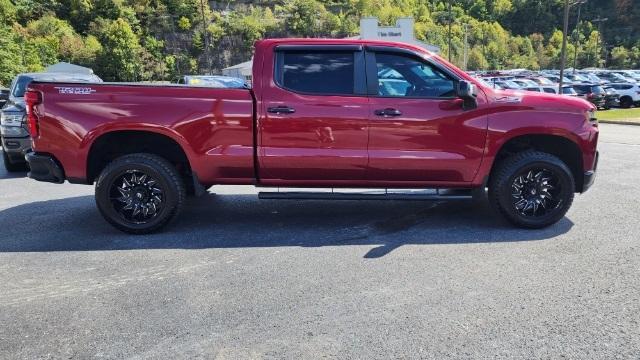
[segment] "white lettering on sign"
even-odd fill
[[[96,90],[89,87],[56,87],[54,88],[58,90],[59,94],[63,94],[84,95],[88,95],[92,93],[96,92]]]

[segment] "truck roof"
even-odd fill
[[[436,55],[424,48],[409,43],[395,42],[378,40],[356,39],[342,39],[320,38],[272,38],[270,39],[264,39],[256,42],[256,47],[260,45],[267,45],[284,43],[289,44],[342,44],[365,45],[367,44],[372,45],[396,47],[401,45],[432,56]]]

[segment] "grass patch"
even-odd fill
[[[605,120],[627,122],[640,124],[640,108],[634,108],[630,109],[619,109],[604,111],[598,111],[596,117],[600,120]]]

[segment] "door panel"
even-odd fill
[[[298,183],[302,185],[324,181],[328,182],[361,181],[365,180],[368,155],[367,151],[368,135],[368,99],[365,94],[364,67],[355,60],[363,56],[360,51],[336,52],[335,47],[330,50],[297,47],[295,51],[280,53],[272,59],[281,72],[276,71],[276,81],[264,88],[258,124],[260,137],[258,143],[259,173],[261,181],[271,184],[281,182],[285,184]],[[343,55],[349,54],[350,58]]]
[[[472,180],[480,164],[484,148],[487,121],[486,116],[478,110],[464,111],[459,107],[449,110],[443,109],[457,104],[451,104],[453,100],[371,98],[369,154],[370,159],[367,176],[369,180],[383,181],[468,182]],[[402,114],[394,117],[376,115],[374,110],[392,108],[398,110]]]
[[[375,69],[375,75],[368,74],[370,82],[376,81],[378,85],[377,94],[370,97],[369,164],[366,177],[371,181],[440,183],[461,184],[472,181],[480,165],[484,150],[487,128],[487,117],[483,110],[485,103],[483,94],[478,94],[478,108],[464,111],[461,99],[455,98],[455,79],[424,59],[405,54],[387,53],[367,53],[367,62],[375,62],[376,67],[368,66],[369,73]]]
[[[365,97],[346,98],[342,97],[320,97],[289,94],[286,101],[269,100],[264,103],[264,107],[289,106],[295,109],[294,114],[283,114],[267,113],[260,123],[261,144],[259,149],[260,155],[260,175],[264,179],[303,180],[364,180],[367,161],[368,102]]]

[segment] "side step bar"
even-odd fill
[[[279,190],[275,192],[258,192],[259,199],[305,200],[418,200],[422,201],[427,200],[437,201],[454,200],[472,200],[471,189],[369,189],[359,189],[355,190],[349,189],[330,189],[330,191],[309,191],[309,189],[304,189],[307,191],[282,191]]]

